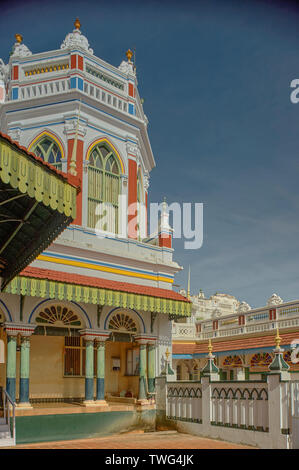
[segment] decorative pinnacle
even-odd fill
[[[209,340],[208,347],[209,355],[212,355],[213,348],[212,343],[210,338]]]
[[[280,344],[282,339],[279,335],[279,329],[277,325],[277,333],[275,339],[276,349],[280,349]]]
[[[79,19],[77,17],[74,23],[75,28],[78,30],[80,30],[81,24]]]
[[[16,35],[15,33],[15,37],[18,44],[19,43],[20,45],[21,41],[22,43],[23,37],[22,35],[17,33]]]
[[[126,56],[128,60],[128,62],[131,62],[131,58],[133,57],[133,53],[129,48],[126,53]]]
[[[165,354],[165,355],[168,362],[168,358],[170,354],[170,353],[167,347]]]

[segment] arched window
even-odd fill
[[[124,313],[115,313],[117,314],[113,315],[109,322],[108,329],[119,332],[137,332],[138,328],[136,323],[128,314]]]
[[[46,135],[41,137],[33,146],[30,150],[45,161],[51,164],[61,171],[62,168],[62,161],[61,163],[62,156],[61,151],[58,145],[55,140],[50,137]]]
[[[40,311],[35,320],[38,325],[69,328],[82,328],[82,324],[81,320],[76,313],[75,313],[70,309],[68,307],[59,305],[53,305],[46,307]]]
[[[101,230],[118,233],[118,198],[120,191],[120,168],[118,159],[109,146],[105,143],[100,143],[93,148],[90,154],[88,170],[88,227],[94,228],[96,227]],[[105,210],[101,210],[102,203],[106,203]]]
[[[228,356],[224,359],[223,364],[223,366],[238,367],[242,367],[242,361],[240,357],[236,355],[232,356]]]
[[[263,353],[256,353],[256,354],[252,356],[251,361],[250,363],[251,367],[265,367],[270,365],[272,361],[272,358],[270,354],[265,352]]]

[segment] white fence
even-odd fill
[[[186,381],[166,382],[166,378],[157,378],[157,410],[164,410],[167,421],[173,423],[179,431],[193,434],[208,437],[265,448],[299,448],[299,381],[282,380],[280,374],[269,374],[266,381],[214,381],[207,377],[202,377],[201,381]]]

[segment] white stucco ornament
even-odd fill
[[[88,39],[81,33],[80,28],[81,24],[79,20],[77,18],[74,24],[75,28],[72,33],[67,34],[67,35],[60,47],[62,49],[73,49],[78,47],[92,54],[93,54],[93,49],[90,48],[89,45]]]
[[[237,309],[238,314],[239,313],[247,312],[252,309],[251,308],[249,304],[247,302],[243,301],[241,302],[240,303]]]
[[[134,65],[131,59],[133,55],[133,52],[129,49],[126,53],[127,59],[128,59],[127,61],[123,60],[118,68],[121,72],[128,74],[133,74],[134,76],[135,72]]]
[[[283,301],[276,293],[272,293],[274,294],[269,298],[267,302],[267,306],[278,305],[282,304],[283,302]]]
[[[213,318],[217,318],[221,317],[222,313],[220,309],[216,307],[213,311],[211,317]]]
[[[22,43],[23,38],[22,35],[18,34],[15,35],[16,41],[16,42],[13,47],[11,55],[11,57],[27,57],[32,55],[32,53],[26,45]]]
[[[0,80],[6,81],[5,80],[7,79],[8,75],[8,65],[5,65],[5,64],[1,58],[0,59]]]

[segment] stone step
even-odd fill
[[[0,432],[0,441],[1,439],[10,438],[11,436],[11,435],[9,431],[4,431]]]
[[[0,447],[7,447],[14,446],[16,445],[14,439],[10,437],[11,438],[8,438],[0,439]]]
[[[0,433],[3,432],[5,432],[9,430],[9,428],[7,424],[1,424],[0,427]]]

